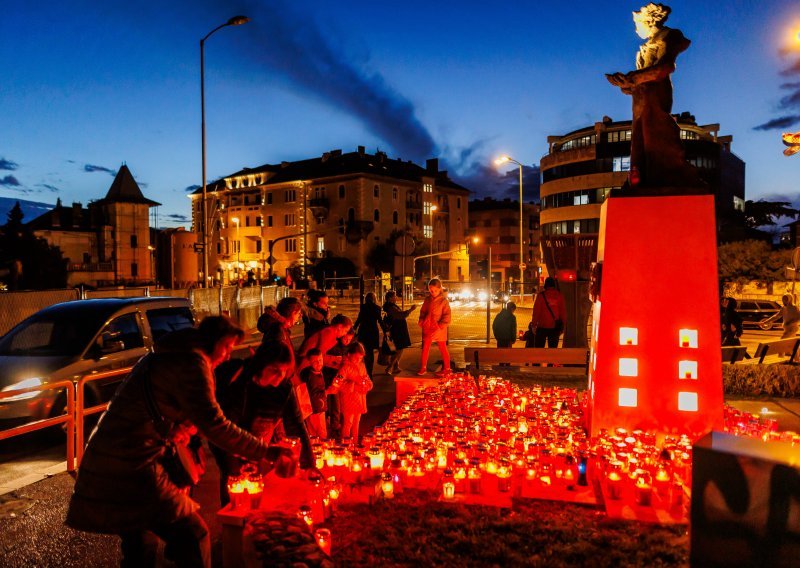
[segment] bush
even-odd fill
[[[800,397],[800,367],[795,365],[779,364],[771,365],[723,365],[723,385],[725,394],[731,395],[754,396],[770,396],[784,398],[795,398]]]

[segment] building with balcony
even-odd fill
[[[27,224],[36,236],[46,239],[51,245],[58,246],[67,260],[68,285],[73,286],[81,284],[96,286],[125,284],[134,285],[150,283],[154,280],[153,253],[150,237],[149,209],[160,204],[145,198],[127,166],[122,164],[104,198],[90,202],[86,209],[79,202],[65,208],[59,199],[55,207],[32,220]]]
[[[631,121],[616,122],[605,116],[602,121],[564,135],[548,137],[549,152],[540,161],[542,180],[541,189],[541,222],[543,258],[549,273],[554,274],[560,269],[576,270],[580,279],[587,277],[590,264],[596,260],[601,205],[613,189],[620,188],[627,179],[630,166]],[[720,241],[733,240],[742,230],[742,216],[735,213],[745,210],[745,163],[731,151],[732,136],[719,136],[720,124],[699,125],[690,113],[674,115],[678,123],[687,161],[698,168],[700,176],[715,193],[717,227]]]
[[[450,251],[462,245],[468,222],[468,190],[452,181],[445,170],[440,172],[437,159],[428,159],[425,168],[406,160],[391,159],[383,152],[367,153],[362,145],[354,152],[331,151],[315,158],[240,170],[207,186],[209,276],[223,283],[244,278],[252,270],[257,278],[266,279],[269,273],[285,277],[290,268],[297,268],[309,277],[313,267],[326,258],[338,257],[352,261],[357,273],[373,277],[379,270],[368,262],[375,250],[403,233],[411,235],[417,244],[414,256],[427,254],[432,246],[434,252]],[[454,253],[436,257],[433,271],[446,279],[464,279],[468,271],[466,255]],[[193,230],[201,235],[202,189],[191,194]],[[424,273],[421,262],[416,272]]]
[[[479,238],[478,244],[470,244],[471,261],[474,267],[478,261],[488,259],[489,246],[492,250],[492,261],[491,265],[492,281],[504,287],[505,282],[519,282],[520,248],[519,202],[508,199],[498,200],[488,197],[481,200],[470,201],[469,214],[469,234]],[[530,292],[539,281],[541,260],[540,251],[540,209],[537,203],[524,203],[523,210],[524,263],[526,267],[524,274],[526,292]]]

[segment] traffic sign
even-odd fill
[[[400,256],[410,256],[414,253],[416,246],[414,239],[408,234],[404,234],[396,239],[394,246],[396,254]]]
[[[522,263],[519,265],[519,269],[521,270],[525,270],[527,267],[528,266],[524,263]]]
[[[276,262],[276,258],[270,255],[266,260],[267,264],[272,265],[274,265]]]
[[[204,248],[204,244],[202,243],[194,243],[193,246],[194,252],[197,253],[203,252]]]

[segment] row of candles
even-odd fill
[[[691,478],[692,440],[687,436],[660,436],[648,431],[602,430],[595,437],[588,437],[583,427],[583,399],[575,389],[537,386],[522,388],[500,378],[455,374],[433,387],[418,391],[392,412],[386,423],[364,437],[361,443],[312,440],[316,465],[325,477],[313,481],[320,486],[323,517],[331,515],[345,488],[367,485],[381,498],[391,499],[405,488],[438,489],[442,500],[455,500],[459,494],[489,497],[512,493],[546,498],[549,492],[578,490],[597,479],[609,500],[624,500],[646,507],[681,508]],[[776,421],[725,407],[725,429],[731,433],[800,444],[800,435],[778,431]],[[259,507],[255,498],[264,489],[257,473],[248,471],[228,484],[235,507]],[[312,514],[302,510],[302,516],[313,529]],[[329,552],[330,533],[322,535]]]

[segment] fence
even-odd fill
[[[191,303],[198,321],[209,315],[227,314],[238,320],[245,329],[255,329],[258,318],[266,306],[274,305],[289,293],[287,288],[275,286],[241,288],[231,286],[227,287],[202,289],[160,289],[145,287],[111,289],[105,290],[85,290],[73,289],[0,293],[0,336],[6,333],[21,321],[42,309],[54,304],[72,300],[106,298],[124,298],[146,296],[163,296],[189,299]]]

